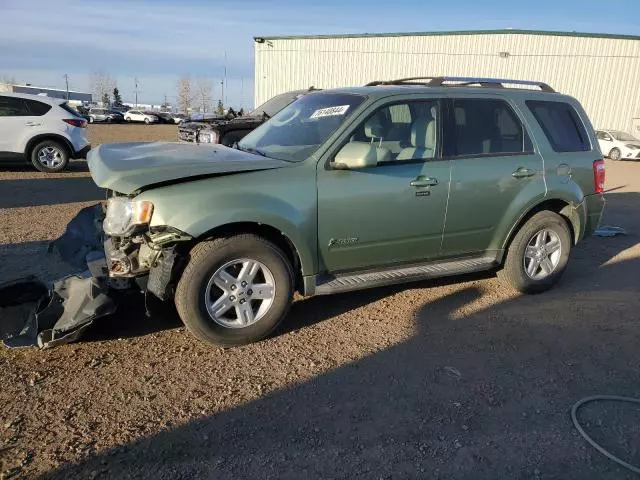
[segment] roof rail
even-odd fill
[[[437,77],[411,77],[388,81],[375,81],[369,83],[365,86],[391,85],[414,85],[437,86],[466,86],[477,85],[481,87],[492,88],[504,88],[504,84],[534,86],[538,87],[542,91],[551,93],[556,91],[544,82],[524,80],[507,79],[472,77],[457,77],[439,76]],[[452,85],[445,85],[446,82],[458,82]],[[425,82],[416,82],[416,80],[429,80]]]

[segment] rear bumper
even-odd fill
[[[583,232],[583,237],[590,236],[598,226],[600,224],[606,202],[604,194],[594,194],[586,196],[580,206],[584,210],[585,226]]]
[[[73,153],[72,158],[75,159],[86,159],[87,155],[91,148],[91,144],[87,145],[81,149]]]

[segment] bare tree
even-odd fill
[[[197,99],[198,106],[202,109],[202,113],[204,114],[213,110],[213,83],[211,79],[204,77],[198,78],[196,83]]]
[[[184,76],[179,79],[177,83],[177,103],[179,111],[184,113],[188,113],[190,112],[193,99],[192,86],[190,77]]]
[[[7,75],[3,75],[0,79],[0,92],[5,91],[11,91],[13,86],[16,82],[15,78]]]
[[[105,95],[108,100],[111,93],[117,86],[116,80],[105,71],[101,69],[92,73],[90,77],[90,83],[94,101],[98,99],[104,101]]]

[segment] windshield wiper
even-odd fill
[[[255,148],[246,147],[242,147],[238,144],[237,143],[236,148],[242,151],[250,153],[259,155],[264,157],[268,156],[263,152]]]

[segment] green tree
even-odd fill
[[[102,97],[102,102],[105,107],[109,105],[110,101],[109,100],[109,94],[105,92]]]
[[[121,96],[117,87],[115,87],[113,91],[113,104],[116,106],[121,106],[122,104],[122,100]]]
[[[223,115],[224,113],[224,106],[222,102],[222,100],[219,100],[217,105],[216,112],[219,115]]]

